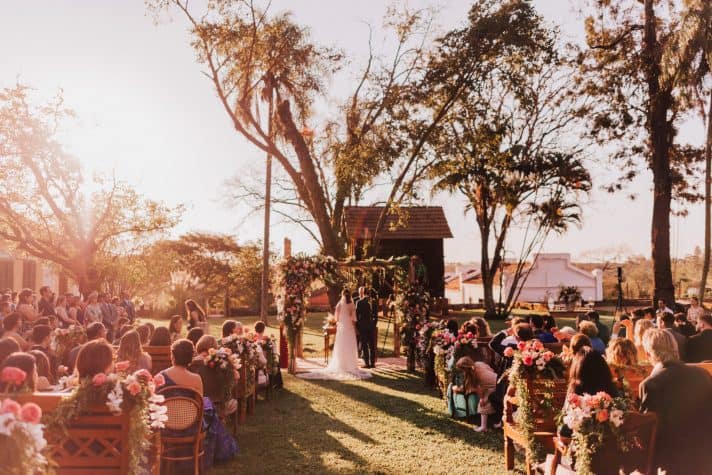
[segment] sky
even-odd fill
[[[174,205],[184,203],[188,208],[175,233],[200,230],[233,234],[242,242],[262,238],[261,214],[249,215],[247,206],[227,207],[227,179],[263,166],[265,157],[232,129],[192,50],[186,24],[177,13],[156,23],[141,0],[48,0],[42,1],[4,0],[0,24],[0,87],[10,87],[18,81],[34,88],[38,97],[50,98],[61,90],[66,103],[77,115],[62,133],[62,141],[80,160],[87,173],[111,174],[130,183],[145,196]],[[650,221],[652,205],[649,175],[644,175],[627,190],[639,196],[634,202],[621,195],[609,195],[599,189],[610,167],[605,161],[592,161],[595,190],[583,203],[583,224],[561,236],[549,237],[544,250],[550,252],[569,252],[576,258],[597,259],[619,253],[650,255]],[[291,10],[297,23],[310,27],[314,42],[341,48],[355,67],[363,63],[367,51],[368,23],[374,26],[377,34],[388,2],[377,0],[355,2],[347,0],[273,0],[273,11]],[[442,195],[426,200],[427,204],[444,206],[454,237],[444,243],[447,262],[478,261],[479,239],[473,216],[464,214],[464,201],[459,197]],[[673,257],[683,257],[703,242],[703,212],[702,205],[689,206],[687,218],[673,218],[671,233]],[[568,0],[537,0],[533,1],[546,20],[559,25],[566,37],[581,38],[583,22]],[[408,1],[410,7],[433,5],[439,8],[438,24],[444,30],[463,24],[470,3],[464,0]],[[283,237],[291,237],[294,251],[315,252],[316,246],[306,233],[273,217],[270,242],[281,252]],[[704,126],[701,120],[687,122],[680,132],[684,140],[698,145],[704,141]],[[344,84],[331,84],[333,91],[349,90],[348,78],[340,77]],[[515,233],[508,247],[513,251],[519,247],[520,235]]]

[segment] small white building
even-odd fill
[[[571,263],[570,254],[566,253],[542,253],[537,256],[532,267],[526,263],[529,273],[525,282],[521,283],[521,290],[518,301],[527,302],[548,302],[549,298],[558,299],[559,290],[563,286],[573,286],[577,287],[586,301],[603,301],[603,274],[601,269],[595,269],[590,272],[580,268]],[[445,282],[445,295],[451,304],[474,304],[482,301],[484,297],[481,275],[479,269],[469,269],[452,276]],[[510,290],[512,281],[513,266],[505,266],[501,279],[503,300]],[[500,299],[500,276],[496,276],[493,291],[496,301]]]

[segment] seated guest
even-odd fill
[[[59,321],[59,325],[65,328],[71,325],[76,325],[79,323],[75,320],[70,318],[67,309],[67,299],[65,295],[61,295],[56,298],[54,313],[57,317]]]
[[[495,335],[489,343],[489,347],[496,353],[502,356],[507,346],[516,346],[517,340],[514,334],[514,328],[520,324],[524,324],[528,327],[530,326],[526,324],[526,320],[520,317],[513,317],[510,321],[510,327],[499,332]]]
[[[167,327],[160,326],[156,328],[151,337],[149,346],[171,346],[170,333]]]
[[[474,336],[477,336],[478,328],[473,318],[465,322],[461,327],[459,331],[459,333],[463,335],[468,335],[466,334],[470,333]]]
[[[224,389],[221,387],[214,371],[205,366],[204,361],[204,357],[208,356],[210,349],[217,349],[218,347],[216,338],[210,335],[205,335],[200,338],[195,348],[196,355],[193,359],[189,366],[189,370],[199,375],[203,384],[203,392],[205,396],[210,398],[213,403],[222,403],[224,399]]]
[[[46,391],[52,389],[52,385],[56,383],[56,381],[53,376],[52,371],[50,371],[50,361],[46,354],[39,350],[32,350],[28,352],[35,358],[38,377],[36,387],[36,391]]]
[[[194,327],[196,328],[191,328],[188,332],[186,338],[187,339],[192,342],[194,346],[197,345],[197,344],[200,339],[204,334],[204,333],[203,329],[199,327]]]
[[[120,325],[117,333],[116,331],[116,337],[113,342],[113,346],[118,346],[120,343],[121,339],[127,332],[132,331],[135,329],[129,324],[125,324],[121,326]],[[139,335],[139,341],[141,338],[140,333]]]
[[[222,337],[224,338],[231,335],[235,334],[238,324],[239,323],[234,320],[227,320],[223,323],[222,328]]]
[[[238,322],[235,322],[236,324],[234,331],[235,334],[239,336],[242,336],[244,332],[243,326],[242,323]]]
[[[23,289],[18,295],[19,302],[16,308],[16,311],[20,316],[23,322],[21,327],[26,330],[30,328],[33,323],[41,316],[36,310],[33,304],[34,300],[34,292],[30,289]]]
[[[692,335],[696,334],[696,330],[695,325],[688,321],[686,315],[683,313],[676,313],[675,316],[675,326],[678,332],[689,338]]]
[[[598,336],[598,330],[594,322],[588,321],[582,321],[579,325],[579,331],[585,335],[590,339],[592,348],[601,355],[605,354],[606,347],[602,340]]]
[[[629,315],[624,313],[614,321],[612,330],[611,335],[611,340],[619,338],[627,338],[628,328],[632,329],[634,325]]]
[[[113,349],[105,339],[97,339],[88,342],[83,345],[77,356],[76,365],[76,372],[80,379],[88,378],[92,378],[100,373],[110,374],[113,370]]]
[[[26,391],[35,391],[37,387],[37,381],[38,377],[35,358],[31,354],[22,352],[16,352],[9,355],[0,366],[0,374],[7,368],[16,368],[22,371],[21,379],[16,382],[4,382],[0,381],[0,393],[14,393]]]
[[[150,339],[153,335],[155,331],[155,327],[151,322],[147,322],[143,324],[148,328],[149,332],[149,342],[150,340]]]
[[[138,370],[143,369],[151,371],[152,365],[152,361],[151,356],[143,352],[139,335],[136,331],[130,330],[124,334],[121,338],[117,352],[117,361],[127,361],[129,364],[128,372],[132,373]]]
[[[15,339],[3,337],[4,338],[0,338],[0,364],[11,354],[16,352],[20,352],[21,350],[20,346]]]
[[[569,384],[567,390],[567,401],[565,407],[571,394],[575,394],[581,396],[585,394],[594,395],[601,391],[605,392],[612,397],[617,397],[618,392],[612,378],[611,371],[602,355],[587,345],[574,354],[572,362],[569,371]],[[572,431],[568,426],[564,425],[558,430],[564,437],[571,437]]]
[[[491,338],[492,334],[488,322],[482,317],[474,317],[474,322],[477,328],[477,338]]]
[[[136,330],[139,335],[141,342],[142,347],[145,346],[149,346],[150,342],[151,333],[151,329],[145,324],[137,327]]]
[[[255,333],[260,337],[263,338],[265,337],[264,333],[266,328],[265,322],[259,321],[255,323],[254,328]]]
[[[203,397],[204,404],[203,423],[206,432],[204,461],[203,468],[206,469],[217,463],[223,462],[231,459],[237,454],[237,445],[233,437],[229,434],[224,425],[220,420],[209,397]],[[179,339],[171,345],[172,366],[161,372],[165,379],[165,386],[169,387],[177,385],[191,388],[203,395],[203,382],[200,376],[188,370],[193,360],[194,347],[191,341],[186,339]],[[192,474],[192,466],[185,468]],[[172,434],[178,436],[182,434]]]
[[[171,342],[175,342],[177,340],[181,338],[182,326],[183,323],[181,315],[175,315],[171,317],[168,329],[169,331]]]
[[[637,352],[635,345],[631,340],[625,339],[616,339],[611,341],[606,351],[606,357],[607,363],[611,366],[624,368],[638,365]]]
[[[458,333],[458,326],[457,321],[453,319],[449,319],[446,324],[447,329],[449,333],[453,335],[457,335]]]
[[[609,327],[604,324],[600,321],[600,316],[598,312],[593,310],[586,313],[588,320],[594,323],[598,331],[598,336],[604,344],[604,346],[608,345],[611,336]]]
[[[15,312],[4,318],[2,324],[4,330],[2,336],[5,338],[12,338],[17,342],[22,350],[26,350],[29,349],[29,343],[19,334],[22,323],[20,314]]]
[[[687,347],[687,362],[694,363],[710,360],[712,360],[712,316],[706,314],[698,317],[698,327],[700,331],[699,333],[690,337]]]
[[[535,314],[530,316],[529,322],[535,338],[544,343],[556,343],[557,341],[553,334],[548,331],[544,329],[545,322],[543,316]]]
[[[601,391],[606,393],[613,397],[617,397],[617,390],[611,376],[611,370],[602,355],[590,347],[583,347],[574,356],[572,364],[569,371],[569,378],[568,393],[580,395],[587,394],[593,395]]]
[[[575,335],[579,334],[575,329],[569,326],[565,326],[560,329],[554,333],[554,337],[560,342],[569,342]]]
[[[35,325],[32,330],[30,341],[31,345],[30,349],[42,351],[46,355],[50,362],[50,367],[52,371],[53,377],[56,376],[55,371],[59,364],[56,356],[50,347],[52,328],[47,325]]]
[[[649,360],[654,366],[651,375],[642,382],[639,389],[640,397],[640,408],[642,412],[655,412],[658,418],[654,459],[653,466],[669,475],[686,474],[712,474],[712,430],[712,413],[709,409],[709,405],[712,400],[712,378],[704,369],[684,364],[679,361],[675,342],[670,333],[660,329],[648,329],[643,336],[643,345]]]
[[[639,365],[637,358],[637,350],[632,340],[621,338],[611,340],[607,349],[606,356],[607,361],[613,373],[613,377],[620,394],[626,393],[632,399],[638,398],[638,388],[643,379],[649,375],[651,368],[647,365]]]
[[[675,318],[672,313],[666,312],[661,315],[658,319],[658,328],[663,329],[671,334],[676,342],[678,349],[679,358],[684,361],[686,360],[688,338],[676,330],[675,323]]]
[[[100,321],[89,324],[86,330],[87,337],[87,341],[91,341],[105,338],[107,333],[104,325]],[[78,354],[82,348],[86,343],[78,345],[70,350],[68,357],[68,361],[65,363],[70,373],[74,372],[75,367]]]
[[[462,406],[467,405],[467,412],[471,415],[480,414],[481,420],[479,427],[475,427],[475,431],[482,432],[487,431],[488,415],[496,413],[494,406],[490,402],[489,397],[495,391],[497,382],[497,375],[491,367],[483,362],[476,362],[467,356],[458,360],[455,366],[458,384],[451,384],[448,390],[448,406],[452,416],[457,416],[460,411],[465,411]]]
[[[571,339],[569,345],[570,352],[574,355],[579,352],[582,348],[586,346],[591,347],[591,341],[589,337],[582,333],[576,333]]]
[[[643,347],[643,337],[646,332],[654,327],[653,320],[646,318],[639,320],[635,323],[634,332],[634,342],[637,349],[638,357],[638,362],[647,362],[647,355]]]
[[[687,315],[683,314],[685,316],[685,320],[692,324],[692,326],[696,326],[700,317],[705,314],[705,310],[703,306],[700,305],[699,299],[694,295],[690,300],[691,304],[687,311]]]

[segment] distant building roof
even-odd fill
[[[381,239],[440,239],[453,237],[442,207],[424,207],[404,207],[400,209],[403,215],[387,215],[381,233]],[[370,239],[375,231],[379,217],[384,207],[372,206],[370,207],[345,207],[345,223],[347,235],[351,239]]]

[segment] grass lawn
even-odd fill
[[[209,475],[281,473],[329,474],[336,473],[356,474],[365,473],[390,474],[439,474],[454,473],[491,474],[504,473],[503,442],[501,431],[491,431],[485,434],[475,433],[467,423],[451,419],[447,413],[444,401],[430,388],[426,387],[420,375],[381,369],[375,371],[372,380],[355,382],[309,381],[284,374],[285,388],[275,393],[271,401],[258,403],[255,414],[238,431],[239,455],[233,462],[213,469]],[[313,312],[307,319],[304,340],[306,357],[323,356],[322,326],[326,314]],[[224,318],[210,318],[211,334],[219,335]],[[454,312],[449,316],[462,322],[478,312]],[[258,317],[239,317],[238,321],[251,329]],[[386,321],[379,322],[379,350],[383,345]],[[491,320],[490,325],[493,332],[503,329],[505,322]],[[385,348],[385,356],[392,356],[392,339],[389,335]],[[266,332],[279,336],[278,327],[274,319]],[[574,319],[561,319],[556,323],[561,327],[574,324]],[[158,325],[167,325],[167,320],[143,319]],[[522,457],[517,458],[518,473],[523,473]],[[611,325],[611,317],[602,317],[604,323]],[[391,323],[388,335],[394,331]]]
[[[213,469],[209,475],[276,473],[281,474],[358,474],[362,473],[393,474],[439,474],[458,473],[487,474],[504,473],[503,442],[501,431],[493,431],[483,434],[475,433],[470,425],[449,418],[443,401],[424,385],[421,376],[378,369],[371,380],[354,382],[308,381],[285,375],[285,389],[279,391],[271,401],[258,403],[255,414],[238,431],[239,455],[233,462]],[[523,463],[519,460],[518,468],[523,469]]]

